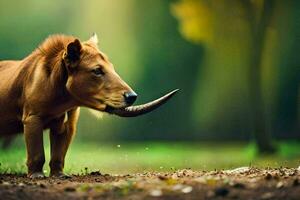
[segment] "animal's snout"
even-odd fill
[[[125,102],[130,105],[134,103],[135,102],[137,98],[137,94],[135,92],[131,91],[129,92],[125,92],[124,94]]]

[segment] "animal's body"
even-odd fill
[[[137,115],[150,111],[151,106],[130,110],[124,110],[134,102],[137,96],[133,91],[118,75],[115,71],[113,66],[108,59],[98,48],[96,35],[92,36],[88,41],[81,42],[73,36],[55,35],[45,40],[41,45],[28,56],[22,60],[14,61],[0,61],[0,136],[11,136],[17,133],[24,133],[27,152],[27,159],[28,175],[31,177],[38,177],[43,176],[43,167],[45,160],[43,142],[43,130],[49,128],[50,132],[51,153],[50,168],[51,170],[50,175],[57,176],[63,176],[64,159],[69,145],[76,130],[76,126],[79,115],[79,107],[84,106],[101,111],[113,113],[120,115],[129,116],[128,113],[132,113]]]

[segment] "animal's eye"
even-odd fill
[[[105,74],[102,68],[100,67],[98,67],[94,69],[93,68],[92,73],[97,76],[101,76]]]

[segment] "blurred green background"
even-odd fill
[[[260,0],[127,0],[120,1],[100,0],[49,1],[31,0],[22,1],[11,0],[0,0],[0,60],[13,59],[21,59],[32,52],[48,35],[57,33],[70,34],[85,40],[94,32],[98,33],[100,49],[107,54],[121,76],[139,95],[137,103],[143,103],[153,99],[175,88],[180,88],[180,93],[160,109],[141,117],[128,119],[105,115],[102,119],[98,119],[86,109],[82,109],[77,134],[65,167],[78,172],[85,167],[94,169],[99,168],[109,172],[128,171],[137,171],[144,169],[168,169],[172,167],[206,169],[254,164],[261,166],[272,165],[276,166],[285,165],[292,166],[299,165],[300,133],[300,1]],[[24,170],[24,143],[20,135],[9,150],[0,150],[1,169]],[[271,157],[256,157],[264,153],[276,153]],[[219,159],[223,157],[232,159]]]

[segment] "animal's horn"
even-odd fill
[[[113,109],[107,112],[123,117],[134,117],[145,114],[154,110],[167,102],[179,89],[176,89],[161,97],[160,98],[145,104],[134,106],[127,107],[123,109]]]

